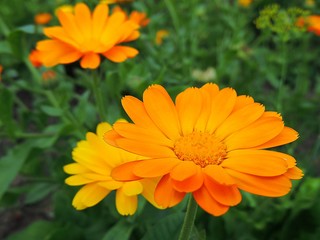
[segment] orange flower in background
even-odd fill
[[[213,215],[218,216],[227,212],[230,206],[234,206],[241,202],[240,189],[254,194],[271,197],[278,197],[287,194],[291,188],[291,179],[300,179],[303,175],[302,171],[296,166],[296,160],[288,154],[266,149],[286,144],[295,141],[298,137],[298,133],[294,130],[285,126],[280,115],[275,112],[266,111],[262,104],[254,102],[253,98],[246,96],[238,96],[233,88],[219,89],[217,85],[209,83],[200,88],[189,88],[179,94],[173,102],[165,89],[159,85],[152,85],[143,93],[143,102],[132,96],[127,96],[122,99],[123,108],[134,123],[114,123],[112,131],[105,133],[105,140],[111,144],[127,151],[141,155],[145,158],[118,166],[112,172],[111,176],[117,180],[128,181],[161,177],[155,191],[155,200],[157,204],[165,208],[174,206],[182,201],[186,193],[191,193],[197,202],[204,210]]]
[[[100,3],[103,4],[107,4],[122,3],[131,2],[134,0],[100,0]]]
[[[39,51],[35,50],[32,50],[29,55],[29,61],[31,62],[34,67],[41,67],[42,65],[42,63],[40,59],[40,55]]]
[[[64,170],[67,174],[73,174],[65,180],[66,184],[73,186],[77,186],[84,185],[77,193],[74,198],[72,204],[78,211],[95,205],[104,199],[111,191],[116,190],[116,207],[119,213],[123,215],[131,215],[135,213],[138,203],[138,195],[141,194],[149,201],[156,206],[154,200],[153,195],[157,180],[155,179],[131,181],[132,182],[122,182],[114,180],[110,175],[113,168],[123,163],[132,161],[142,157],[114,147],[106,143],[103,139],[103,134],[107,131],[111,130],[111,125],[107,123],[100,123],[97,127],[97,134],[90,132],[86,134],[86,140],[80,141],[74,149],[72,153],[72,156],[75,162],[64,166]]]
[[[248,7],[250,5],[252,5],[250,4],[254,1],[252,0],[238,0],[238,4],[244,7]]]
[[[41,13],[37,14],[34,18],[34,22],[39,25],[44,25],[48,23],[49,23],[52,18],[52,15],[49,13]]]
[[[304,17],[299,18],[297,22],[297,26],[304,27],[306,27],[309,32],[312,32],[316,34],[316,35],[320,35],[320,15],[310,15],[310,16],[303,18]]]
[[[149,17],[148,19],[146,13],[141,12],[137,11],[132,11],[129,16],[127,16],[128,19],[134,22],[140,26],[140,27],[144,27],[148,25],[150,21]],[[117,6],[113,8],[113,12],[123,12],[125,14],[127,13],[119,6]]]
[[[2,77],[3,67],[0,63],[0,81],[2,81]]]
[[[61,11],[58,12],[58,16],[61,26],[49,27],[44,29],[44,34],[52,39],[49,39],[38,42],[37,48],[40,52],[41,61],[45,66],[50,67],[59,64],[65,64],[74,62],[80,59],[80,64],[82,68],[96,69],[100,64],[100,54],[114,62],[122,62],[137,55],[138,51],[132,47],[119,45],[122,43],[132,41],[138,38],[140,34],[138,30],[139,26],[132,21],[126,19],[125,14],[120,12],[113,13],[109,16],[109,9],[107,4],[99,4],[91,14],[89,7],[83,3],[78,3],[74,9],[74,14]]]
[[[167,37],[169,34],[170,33],[166,30],[160,30],[156,32],[155,42],[157,45],[161,45],[163,43],[163,39]]]

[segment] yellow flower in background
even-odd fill
[[[238,3],[240,6],[247,7],[254,1],[252,0],[238,0]]]
[[[65,12],[66,13],[73,13],[74,11],[74,6],[72,5],[65,4],[67,5],[62,5],[56,8],[55,11],[55,15],[58,16],[58,12],[61,11]]]
[[[131,2],[134,0],[100,0],[100,3],[103,4],[107,4],[122,3]]]
[[[153,195],[157,180],[153,179],[140,180],[128,182],[122,182],[114,180],[110,175],[113,168],[127,162],[134,161],[142,157],[114,147],[106,143],[103,139],[103,135],[107,132],[112,129],[110,124],[106,123],[100,123],[97,127],[97,134],[88,132],[85,140],[79,142],[72,152],[72,156],[75,162],[64,166],[64,172],[72,175],[65,180],[66,184],[73,186],[83,186],[77,193],[74,198],[72,204],[78,211],[95,205],[101,201],[112,191],[116,190],[116,208],[121,215],[131,215],[135,213],[138,203],[138,195],[141,194],[150,202],[154,205]]]
[[[137,55],[138,51],[134,48],[127,46],[120,45],[120,44],[136,40],[140,34],[138,30],[139,26],[134,22],[126,19],[126,15],[121,12],[112,13],[109,17],[109,7],[105,4],[99,4],[91,14],[89,7],[83,3],[78,3],[74,9],[74,14],[69,12],[59,11],[57,16],[62,26],[49,27],[44,29],[44,34],[51,39],[39,41],[36,48],[40,53],[41,61],[47,68],[59,64],[65,64],[74,62],[80,60],[80,64],[82,68],[96,69],[101,63],[100,54],[111,61],[116,62],[122,62]]]
[[[139,26],[144,27],[148,25],[150,21],[149,17],[148,19],[146,13],[141,12],[137,11],[133,11],[126,17],[130,20],[134,22],[139,25]],[[117,6],[113,8],[113,12],[121,12],[127,15],[125,11],[119,6]]]
[[[305,3],[306,6],[311,7],[315,6],[315,0],[306,0]]]
[[[36,14],[34,18],[34,22],[39,25],[44,25],[48,23],[49,23],[52,18],[52,15],[49,13],[38,13],[40,14]]]
[[[161,178],[155,190],[155,200],[158,205],[165,208],[174,206],[180,202],[187,193],[191,193],[199,206],[212,215],[218,216],[227,212],[230,207],[239,204],[242,198],[240,190],[263,196],[278,197],[285,195],[290,191],[292,184],[290,179],[300,179],[303,175],[302,171],[296,166],[296,160],[291,156],[284,153],[266,149],[286,144],[295,141],[298,137],[298,133],[291,128],[285,126],[279,113],[266,111],[262,104],[254,102],[253,98],[243,95],[238,97],[235,90],[231,88],[219,89],[216,84],[208,83],[200,88],[191,87],[178,94],[174,103],[164,87],[157,85],[152,85],[143,93],[143,102],[132,96],[127,96],[122,99],[122,104],[124,109],[134,123],[128,123],[118,122],[113,125],[113,130],[105,134],[105,140],[118,147],[146,158],[123,164],[113,169],[111,176],[118,180],[126,181],[159,177]]]
[[[168,37],[169,33],[167,30],[161,29],[162,30],[158,30],[156,33],[155,42],[157,45],[161,45],[163,43],[163,39],[167,37]]]

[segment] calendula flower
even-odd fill
[[[33,49],[30,53],[29,56],[29,60],[35,68],[36,67],[41,67],[42,65],[42,63],[40,59],[40,55],[38,50]]]
[[[169,34],[170,33],[166,30],[163,29],[156,32],[155,42],[157,45],[161,45],[163,43],[163,39],[167,37]]]
[[[127,20],[124,13],[118,12],[108,15],[109,11],[108,5],[104,4],[99,4],[91,14],[89,7],[83,3],[77,3],[74,9],[74,14],[62,11],[58,11],[58,16],[61,26],[49,27],[44,29],[44,33],[49,39],[38,42],[37,47],[41,54],[41,61],[45,66],[50,67],[59,64],[65,64],[74,62],[80,59],[80,64],[82,68],[96,69],[100,64],[100,54],[114,62],[122,62],[129,58],[135,57],[139,52],[134,48],[120,45],[122,43],[132,41],[139,37],[139,32],[136,30],[140,27],[132,21]]]
[[[137,11],[133,11],[127,16],[126,12],[119,6],[117,6],[113,8],[113,12],[121,12],[125,14],[126,14],[127,18],[128,19],[134,22],[140,26],[140,27],[144,27],[148,25],[150,21],[149,17],[148,19],[146,13],[141,12]]]
[[[252,0],[238,0],[238,3],[240,6],[247,7],[254,1]]]
[[[116,207],[119,213],[123,215],[130,215],[134,214],[137,208],[138,200],[138,195],[141,194],[154,204],[153,195],[154,189],[157,181],[153,179],[145,180],[140,180],[128,182],[122,182],[114,180],[110,175],[113,168],[123,163],[135,160],[142,157],[111,146],[103,140],[103,134],[111,129],[111,125],[105,122],[106,123],[100,123],[97,127],[97,134],[89,132],[86,136],[86,140],[80,141],[74,149],[72,153],[72,156],[75,162],[64,166],[64,170],[67,174],[73,174],[65,180],[66,184],[73,186],[79,186],[84,185],[76,194],[73,200],[72,204],[78,211],[95,205],[105,198],[111,191],[116,190]]]
[[[118,180],[134,180],[161,177],[155,191],[155,202],[164,208],[174,206],[180,202],[187,193],[191,193],[196,201],[204,210],[213,215],[218,216],[227,212],[230,206],[234,206],[241,202],[240,189],[254,194],[271,197],[278,197],[287,194],[291,188],[291,179],[300,179],[303,175],[301,170],[296,166],[296,160],[291,156],[284,153],[265,149],[286,144],[296,140],[298,136],[296,131],[284,125],[281,117],[278,113],[266,111],[262,104],[254,102],[253,98],[246,96],[237,96],[236,91],[230,87],[219,90],[217,85],[209,83],[200,88],[189,88],[179,94],[173,102],[166,90],[161,85],[152,85],[143,93],[143,102],[132,96],[127,96],[122,99],[123,108],[134,123],[115,123],[112,130],[105,134],[105,140],[122,149],[144,156],[145,158],[118,166],[112,172],[111,176]]]
[[[66,13],[73,13],[74,11],[74,7],[73,5],[65,4],[66,5],[62,5],[56,8],[55,11],[55,15],[58,16],[58,12],[61,11],[65,12]]]
[[[52,18],[52,15],[49,13],[38,13],[40,14],[36,14],[34,18],[34,22],[39,25],[44,25],[48,23],[49,23]]]
[[[316,35],[320,35],[320,15],[309,15],[311,16],[304,17],[300,17],[297,22],[297,26],[302,27],[306,27],[307,29],[307,31],[315,33]]]

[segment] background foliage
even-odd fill
[[[319,49],[320,37],[305,31],[290,33],[284,41],[280,33],[269,28],[257,29],[255,22],[260,12],[271,1],[256,0],[247,8],[239,6],[237,1],[199,0],[180,1],[162,0],[144,0],[121,5],[127,9],[145,11],[151,19],[150,24],[141,30],[143,36],[133,44],[141,52],[137,57],[121,64],[104,61],[99,70],[103,94],[106,104],[107,120],[111,122],[125,116],[120,106],[120,98],[128,93],[140,98],[145,87],[155,82],[166,86],[172,96],[189,86],[200,86],[209,80],[223,87],[232,86],[238,93],[252,95],[255,100],[264,104],[268,110],[280,111],[287,125],[297,130],[300,135],[299,140],[283,149],[296,157],[298,164],[305,172],[305,177],[300,181],[295,182],[291,193],[279,199],[266,198],[243,193],[243,201],[220,218],[215,218],[199,209],[193,239],[319,239],[320,235],[320,156],[320,121],[319,104],[320,100]],[[45,67],[34,69],[27,56],[35,46],[36,41],[44,38],[40,26],[34,26],[33,16],[40,12],[54,13],[54,9],[62,4],[75,4],[76,1],[0,0],[0,64],[4,67],[0,86],[0,238],[11,240],[28,239],[91,239],[122,239],[175,239],[182,224],[187,199],[175,208],[162,211],[155,209],[142,199],[137,213],[131,217],[122,217],[115,211],[113,194],[95,207],[78,212],[70,204],[77,189],[64,185],[65,174],[61,166],[71,162],[71,150],[87,131],[94,131],[99,120],[90,87],[91,72],[82,69],[76,64],[54,67],[55,77],[49,80],[42,77]],[[311,5],[306,1],[284,1],[277,1],[282,12],[291,7],[297,7],[319,15],[320,1]],[[164,29],[170,32],[161,45],[155,45],[156,31]],[[91,0],[87,3],[93,7],[98,1]],[[58,22],[55,17],[49,25],[54,25]]]

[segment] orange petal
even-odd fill
[[[144,105],[148,114],[153,121],[166,136],[171,139],[175,140],[180,137],[180,125],[178,115],[174,104],[171,99],[169,95],[163,87],[159,85],[152,85],[146,90],[145,90],[143,95]]]
[[[253,103],[239,109],[238,111],[234,111],[218,128],[215,133],[215,135],[222,139],[223,139],[228,136],[234,132],[246,127],[258,119],[263,114],[264,110],[265,109],[263,105],[257,103]]]
[[[111,49],[104,53],[102,53],[105,57],[114,62],[118,63],[127,60],[127,58],[131,58],[137,55],[138,53],[139,52],[135,49],[130,47],[119,46],[115,46],[111,48]]]
[[[173,141],[169,139],[163,134],[159,131],[151,129],[147,129],[130,123],[124,123],[118,122],[120,123],[115,123],[113,126],[115,131],[119,134],[125,138],[127,138],[141,142],[151,143],[154,144],[158,144],[169,147],[173,147]]]
[[[214,216],[220,216],[224,214],[229,210],[229,206],[223,205],[219,203],[214,199],[206,188],[204,184],[203,187],[198,190],[192,193],[194,198],[201,208],[210,214],[211,214]]]
[[[93,52],[88,52],[90,53],[86,53],[82,58],[80,64],[82,68],[96,69],[100,64],[100,56],[97,54]]]
[[[182,181],[186,179],[191,177],[197,173],[199,166],[198,166],[191,161],[179,161],[179,164],[174,167],[171,172],[170,175],[171,178],[177,181]]]
[[[176,165],[180,163],[180,161],[175,158],[160,158],[162,159],[158,159],[144,160],[139,163],[133,167],[133,174],[140,177],[147,178],[152,178],[162,176],[170,172]]]
[[[100,39],[103,44],[110,47],[116,44],[120,36],[119,35],[117,32],[121,24],[125,21],[126,17],[124,13],[122,12],[114,12],[109,18],[101,35]]]
[[[304,175],[302,171],[302,170],[295,166],[289,169],[288,170],[284,175],[285,176],[289,178],[289,179],[293,179],[297,180],[302,178]]]
[[[209,177],[205,175],[204,182],[204,184],[207,190],[213,198],[221,204],[229,206],[234,206],[241,202],[242,197],[241,196],[240,192],[238,189],[235,185],[229,186],[218,184],[217,182],[213,181]]]
[[[237,97],[233,110],[233,112],[237,111],[242,108],[250,104],[254,103],[254,99],[252,97],[243,95],[241,95]]]
[[[176,205],[181,202],[185,195],[185,193],[179,192],[174,189],[172,185],[172,182],[168,173],[167,175],[163,176],[159,182],[156,188],[155,193],[155,200],[158,205],[164,208],[172,207]]]
[[[84,40],[84,42],[86,42],[92,38],[92,24],[91,13],[89,8],[86,4],[82,3],[77,3],[74,9],[74,11],[75,21],[81,33]]]
[[[282,131],[276,136],[272,139],[253,148],[259,149],[263,149],[280,146],[286,144],[290,143],[298,139],[298,133],[293,129],[288,127],[284,127]]]
[[[102,32],[105,26],[108,19],[109,8],[107,4],[98,4],[96,8],[94,10],[92,16],[92,33],[93,39],[97,40],[100,39]]]
[[[288,166],[287,162],[283,159],[273,154],[269,154],[269,151],[251,150],[237,150],[229,153],[227,159],[222,162],[221,165],[223,168],[227,168],[244,173],[246,173],[258,176],[276,176],[281,175],[287,172]]]
[[[65,31],[66,30],[59,26],[56,26],[52,27],[48,27],[43,30],[45,35],[51,38],[59,40],[68,44],[74,47],[75,48],[79,48],[79,44],[71,38],[70,37]]]
[[[116,142],[117,146],[127,151],[144,156],[154,158],[166,158],[171,157],[176,158],[176,156],[172,149],[168,147],[157,144],[148,143],[144,142],[139,142],[134,140],[123,138],[118,138],[120,139],[116,139]]]
[[[141,161],[134,161],[125,163],[118,166],[113,169],[111,173],[112,178],[113,178],[118,181],[128,181],[137,180],[141,179],[141,178],[133,174],[133,168],[143,160],[139,160]]]
[[[179,117],[182,133],[185,135],[190,133],[193,132],[195,124],[197,121],[202,108],[202,97],[199,89],[195,88],[187,88],[186,90],[181,93],[177,96],[175,101],[178,115]]]
[[[193,192],[199,189],[203,184],[203,180],[204,180],[202,171],[200,167],[199,166],[195,166],[196,168],[196,173],[192,175],[188,178],[179,181],[172,179],[173,186],[177,191],[182,192]]]
[[[75,21],[75,19],[74,15],[70,13],[66,13],[63,11],[58,11],[57,16],[58,14],[58,18],[63,28],[70,38],[74,40],[75,42],[80,43],[83,41],[83,37],[82,34]]]
[[[232,176],[235,181],[237,186],[241,189],[250,193],[251,193],[263,196],[272,197],[278,197],[286,195],[290,190],[292,185],[290,181],[287,177],[283,176],[267,177],[262,177],[238,172],[231,169],[226,169],[227,172]]]
[[[283,122],[280,119],[272,117],[267,117],[265,118],[261,118],[256,121],[250,125],[234,133],[227,137],[224,141],[227,146],[229,151],[236,149],[248,148],[252,148],[262,144],[268,141],[278,135],[282,130],[284,126]]]
[[[212,102],[211,111],[207,124],[206,129],[210,132],[214,132],[219,125],[229,116],[232,111],[233,110],[237,95],[236,94],[235,90],[231,88],[224,88],[213,98]]]
[[[219,165],[208,165],[204,168],[204,172],[211,180],[215,181],[220,184],[227,185],[231,185],[235,184],[235,183],[231,176],[227,174],[227,172]]]

